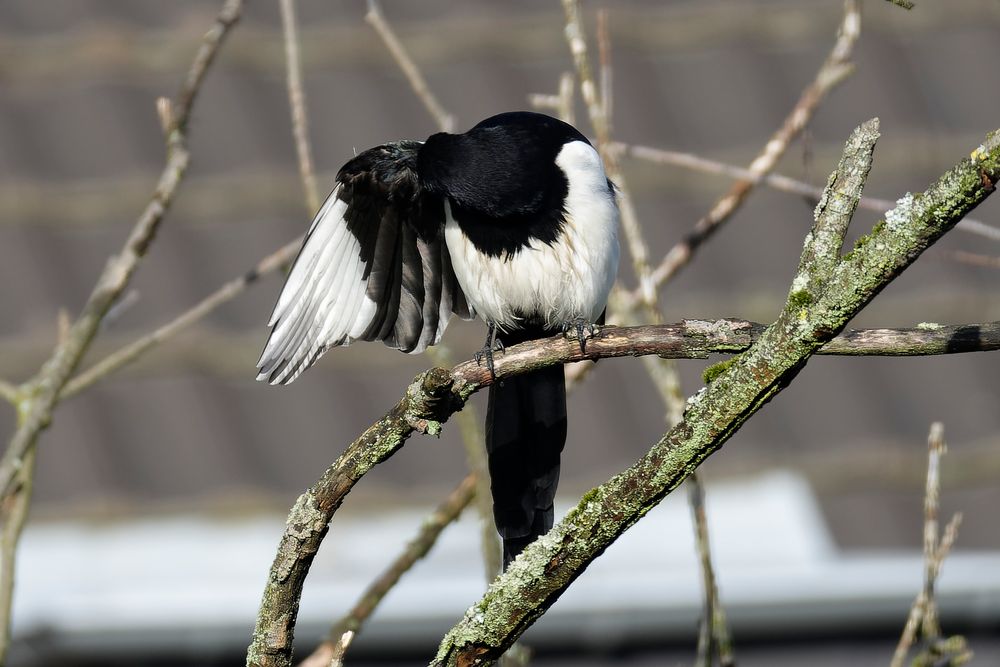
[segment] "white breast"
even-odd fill
[[[536,239],[510,257],[488,257],[479,252],[462,232],[446,201],[445,239],[456,275],[469,303],[479,316],[505,330],[517,329],[520,325],[519,313],[543,319],[547,327],[556,327],[579,318],[594,322],[605,308],[608,295],[616,277],[619,257],[618,233],[619,213],[598,153],[593,147],[582,141],[565,144],[555,161],[565,174],[568,182],[565,222],[560,236],[550,245]]]

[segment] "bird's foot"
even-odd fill
[[[593,338],[600,332],[595,323],[583,318],[577,318],[562,324],[562,333],[567,337],[575,337],[580,345],[581,353],[586,353],[586,343],[588,339]]]
[[[496,326],[493,324],[489,324],[487,337],[483,348],[473,354],[478,366],[482,366],[484,358],[492,379],[496,379],[494,367],[494,353],[498,352],[502,354],[506,349],[502,341],[496,337]]]

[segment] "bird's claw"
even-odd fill
[[[495,337],[495,325],[489,325],[487,338],[483,348],[473,354],[478,366],[482,366],[484,358],[492,379],[496,378],[494,366],[494,353],[498,352],[502,354],[505,350],[505,346],[500,339]]]
[[[588,338],[593,338],[597,335],[598,330],[595,324],[583,318],[577,318],[570,321],[564,322],[562,326],[562,331],[564,335],[568,335],[572,331],[580,345],[581,353],[586,353],[586,343]]]

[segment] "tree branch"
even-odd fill
[[[479,414],[474,405],[466,405],[456,416],[468,469],[475,475],[477,488],[475,498],[480,527],[480,545],[484,570],[484,580],[488,583],[502,570],[502,546],[493,519],[493,503],[483,424]],[[428,348],[427,353],[432,363],[438,366],[454,366],[452,358],[446,347],[439,345]]]
[[[846,0],[844,16],[840,26],[836,43],[811,84],[803,92],[799,100],[780,128],[770,139],[761,153],[753,160],[748,169],[754,175],[754,179],[743,179],[733,184],[728,193],[718,200],[708,214],[697,222],[692,230],[668,252],[651,276],[655,286],[660,286],[671,279],[679,270],[688,264],[696,251],[735,211],[751,192],[756,181],[773,169],[791,142],[808,123],[819,104],[830,90],[843,80],[854,68],[848,61],[860,32],[860,10],[857,0]]]
[[[345,654],[356,635],[384,597],[413,565],[427,555],[444,529],[458,518],[463,510],[472,502],[477,492],[477,473],[470,473],[422,523],[418,534],[406,544],[403,550],[377,578],[369,584],[350,611],[334,625],[327,637],[312,654],[301,663],[299,667],[342,667]]]
[[[252,269],[224,284],[200,302],[161,327],[108,355],[71,379],[60,394],[60,400],[72,397],[137,359],[146,352],[202,318],[223,304],[231,300],[259,279],[287,265],[294,257],[303,243],[300,237],[260,260]]]
[[[993,191],[993,184],[1000,176],[1000,133],[994,133],[979,150],[943,176],[924,193],[907,197],[854,250],[838,262],[822,291],[813,294],[809,304],[790,298],[775,323],[769,326],[750,349],[740,355],[708,386],[689,400],[684,420],[662,437],[635,465],[593,490],[550,532],[529,546],[447,636],[440,646],[434,665],[484,665],[497,656],[543,613],[600,553],[687,477],[706,458],[719,448],[758,410],[793,380],[812,354],[832,338],[844,325],[927,248]]]
[[[32,448],[26,454],[23,460],[23,466],[18,472],[16,479],[17,484],[16,491],[5,500],[2,510],[3,524],[0,536],[0,629],[0,665],[5,664],[8,650],[10,646],[10,631],[12,616],[12,606],[15,578],[16,552],[26,521],[33,491],[36,449]]]
[[[871,167],[875,145],[879,135],[879,123],[877,118],[864,123],[854,131],[848,141],[837,169],[830,177],[814,213],[814,226],[807,235],[798,270],[791,287],[793,298],[802,290],[813,291],[820,290],[837,266],[847,230],[856,209]]]
[[[751,181],[757,184],[762,184],[779,191],[802,196],[813,204],[817,204],[825,189],[779,174],[755,174],[748,169],[713,160],[693,154],[641,145],[633,145],[612,141],[611,150],[617,154],[661,165],[670,165],[704,173],[727,176],[731,178]],[[970,218],[963,218],[955,228],[964,232],[976,234],[995,241],[1000,241],[1000,230],[983,222]],[[857,205],[861,208],[883,214],[895,206],[895,202],[889,200],[871,197],[862,197]]]
[[[705,505],[705,492],[698,474],[692,472],[686,483],[694,528],[696,548],[702,574],[703,604],[704,614],[699,631],[696,667],[711,667],[713,663],[713,655],[718,653],[720,667],[733,667],[735,663],[725,612],[720,602],[711,553]]]
[[[365,19],[376,31],[405,75],[414,92],[423,103],[438,125],[444,132],[453,132],[455,125],[455,118],[447,112],[430,89],[422,74],[405,50],[395,33],[386,20],[377,1],[373,0],[368,0],[368,8]]]
[[[308,123],[303,90],[299,57],[299,42],[294,0],[280,0],[280,5],[286,54],[288,94],[292,120],[292,127],[300,173],[303,184],[305,200],[309,215],[315,214],[320,205],[310,146],[308,138]]]
[[[939,539],[940,462],[946,450],[943,423],[936,422],[931,425],[928,437],[928,459],[924,500],[924,585],[912,605],[899,642],[890,663],[891,667],[902,667],[918,635],[922,635],[926,645],[924,651],[913,661],[913,665],[953,665],[964,664],[971,655],[968,651],[963,637],[958,636],[942,639],[938,621],[935,597],[935,585],[943,563],[956,539],[962,517],[961,513],[956,513],[946,527],[943,538]]]
[[[601,77],[599,104],[596,97],[587,101],[592,125],[604,131],[598,133],[598,146],[604,158],[609,177],[616,185],[623,230],[638,283],[636,293],[648,324],[662,324],[663,320],[651,274],[648,247],[632,201],[630,191],[613,148],[611,135],[613,94],[611,88],[612,77],[611,48],[608,13],[603,8],[598,14],[597,34]],[[703,630],[698,647],[700,660],[710,662],[715,648],[731,662],[731,646],[712,566],[707,524],[703,503],[704,491],[697,476],[692,475],[689,498],[695,520],[695,538],[702,568],[705,598]],[[673,427],[683,418],[684,397],[676,364],[673,360],[645,356],[642,363],[664,402],[667,429]],[[581,82],[581,89],[596,90],[588,64],[587,45],[577,0],[563,0],[567,23],[566,33]],[[612,319],[619,318],[629,325],[640,322],[633,312],[622,308],[621,287],[615,287],[608,306]],[[577,382],[584,377],[584,371],[593,365],[576,366],[576,372],[567,376]]]

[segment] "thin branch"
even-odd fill
[[[408,54],[393,30],[386,20],[377,0],[368,0],[368,10],[364,19],[374,28],[403,72],[415,93],[435,120],[441,130],[447,132],[453,132],[455,125],[454,117],[444,109],[430,89],[422,74]]]
[[[470,469],[477,474],[479,489],[476,495],[482,530],[481,543],[487,580],[491,580],[500,569],[500,546],[498,536],[493,526],[492,499],[485,451],[481,445],[484,437],[479,426],[479,420],[474,411],[460,413],[459,421]],[[455,124],[454,116],[445,110],[430,89],[416,64],[407,52],[384,16],[376,0],[368,0],[368,10],[365,19],[378,33],[408,80],[414,92],[437,122],[439,129],[444,132],[453,132]],[[503,667],[526,664],[531,651],[522,646],[513,646],[500,662]],[[438,358],[445,359],[447,354],[442,350],[437,353]],[[570,88],[568,104],[571,112],[572,90]],[[340,640],[349,644],[348,634]],[[436,352],[432,349],[432,359]]]
[[[940,466],[942,456],[947,451],[942,423],[936,422],[931,425],[928,437],[928,460],[924,499],[924,528],[923,532],[924,574],[923,586],[912,605],[899,642],[890,663],[891,667],[902,667],[918,636],[922,637],[926,645],[924,653],[930,658],[926,664],[963,664],[961,658],[968,656],[963,637],[942,638],[937,615],[935,596],[935,587],[943,562],[953,546],[962,518],[960,513],[956,513],[946,527],[943,538],[939,539]],[[941,657],[954,658],[955,661],[940,662]],[[919,657],[912,664],[924,664]]]
[[[566,21],[565,36],[572,55],[581,91],[596,138],[598,150],[601,154],[608,177],[615,183],[621,224],[639,281],[638,293],[648,302],[655,303],[655,289],[650,279],[651,271],[647,248],[642,239],[641,231],[633,201],[614,152],[610,150],[611,142],[609,110],[605,106],[610,96],[610,91],[606,94],[599,91],[590,66],[586,36],[578,0],[562,0]]]
[[[914,2],[910,0],[886,0],[889,2],[904,9],[908,10],[912,10],[915,6]]]
[[[843,20],[840,25],[837,41],[812,82],[803,92],[797,103],[782,125],[748,167],[755,179],[741,180],[733,184],[728,193],[718,200],[706,216],[700,219],[689,233],[668,252],[652,275],[654,286],[661,286],[688,264],[696,251],[740,206],[752,190],[757,179],[770,172],[787,149],[791,141],[801,133],[828,92],[847,77],[853,69],[849,61],[855,43],[860,33],[861,20],[858,0],[846,0]]]
[[[23,465],[18,471],[16,478],[16,485],[4,499],[0,511],[0,518],[3,524],[0,536],[0,628],[5,629],[0,632],[0,664],[4,664],[10,644],[10,633],[17,549],[27,518],[33,491],[36,454],[37,450],[33,447],[26,454],[23,460]]]
[[[571,72],[563,72],[560,77],[559,92],[559,102],[557,108],[559,118],[571,125],[575,125],[574,101],[575,85],[575,78]]]
[[[227,35],[239,19],[242,11],[242,0],[226,0],[214,23],[204,36],[186,78],[169,114],[173,121],[173,129],[184,131],[190,118],[192,106],[201,89],[205,77]]]
[[[969,252],[958,250],[942,250],[935,253],[938,255],[956,262],[973,266],[995,269],[1000,269],[1000,257]]]
[[[720,667],[731,667],[735,664],[726,616],[720,602],[712,559],[705,506],[704,488],[697,473],[692,473],[685,484],[688,490],[689,505],[692,511],[692,520],[694,528],[696,548],[702,573],[703,603],[704,614],[700,629],[696,665],[712,667],[713,650],[719,655]]]
[[[610,29],[609,25],[610,21],[608,8],[600,8],[597,14],[597,33],[599,60],[601,106],[608,131],[608,137],[609,143],[613,124],[613,71],[611,49]]]
[[[308,213],[312,216],[319,208],[319,198],[308,136],[308,122],[302,82],[299,54],[299,42],[294,0],[280,0],[287,67],[287,86],[292,119],[292,127],[299,167]]]
[[[657,164],[676,166],[699,172],[725,176],[735,179],[747,180],[757,184],[762,184],[776,190],[802,196],[814,206],[822,196],[823,188],[779,174],[756,174],[748,169],[713,160],[689,153],[656,148],[640,145],[632,145],[612,141],[611,150],[617,154]],[[1000,241],[1000,229],[971,218],[965,218],[955,228],[964,232],[980,235],[995,241]],[[857,205],[861,208],[883,214],[894,207],[897,203],[889,200],[870,197],[862,197]]]
[[[477,479],[476,505],[480,520],[481,532],[480,538],[484,569],[487,581],[492,580],[501,569],[499,537],[493,524],[491,490],[485,450],[482,445],[484,438],[479,417],[473,408],[460,412],[458,419],[468,467]],[[377,32],[404,73],[413,91],[436,121],[441,132],[452,132],[455,124],[454,116],[444,109],[427,84],[420,70],[393,31],[376,0],[369,0],[366,20]],[[440,346],[427,350],[435,364],[452,365],[446,348]],[[572,92],[570,89],[570,105]]]
[[[580,82],[581,94],[588,112],[599,145],[608,145],[610,130],[605,109],[591,70],[583,25],[578,0],[562,0],[566,21],[565,36],[571,52],[578,78]]]
[[[530,105],[537,109],[555,112],[556,116],[570,125],[575,125],[574,102],[575,78],[571,72],[563,72],[560,77],[558,94],[554,95],[548,94],[529,94],[528,99]]]
[[[475,475],[477,487],[475,498],[480,527],[480,545],[483,561],[485,581],[490,582],[502,569],[502,548],[497,530],[494,525],[491,486],[482,421],[475,406],[468,405],[456,415],[468,469]],[[433,363],[440,367],[449,367],[455,365],[446,347],[439,345],[428,348],[427,353]]]
[[[300,238],[287,244],[259,261],[252,269],[240,276],[229,281],[194,306],[163,326],[110,354],[74,377],[67,383],[60,395],[60,399],[70,398],[137,359],[149,350],[170,338],[185,328],[200,320],[223,304],[234,298],[259,279],[287,265],[299,250],[302,242]]]
[[[944,436],[944,428],[942,422],[933,422],[928,437],[928,466],[924,505],[924,523],[923,544],[925,565],[923,594],[924,602],[922,630],[925,638],[936,639],[940,637],[940,629],[934,611],[934,587],[940,564],[936,559],[938,549],[939,529],[940,479],[940,459],[946,451]]]
[[[301,663],[300,667],[341,667],[345,654],[357,634],[385,596],[408,571],[429,552],[444,529],[458,518],[463,510],[471,503],[477,492],[478,482],[476,473],[470,473],[422,523],[417,535],[407,543],[403,550],[368,586],[348,613],[335,624],[325,640]]]
[[[597,32],[601,80],[600,92],[602,117],[594,117],[595,105],[588,105],[592,125],[604,124],[605,134],[598,146],[604,156],[610,177],[617,185],[622,225],[639,285],[637,292],[648,324],[663,324],[663,318],[652,281],[648,247],[623,173],[612,149],[612,81],[611,46],[608,11],[603,8],[598,14]],[[704,492],[697,478],[692,476],[689,498],[693,512],[700,521],[695,528],[695,537],[702,567],[705,600],[702,630],[698,645],[700,659],[710,665],[713,653],[724,645],[727,658],[731,659],[730,641],[711,562],[707,524],[702,501]],[[667,428],[672,428],[683,419],[684,399],[678,370],[674,360],[647,356],[641,361],[664,403]],[[567,35],[575,35],[577,42],[569,45],[583,56],[575,59],[581,83],[591,74],[581,64],[586,62],[586,43],[577,1],[564,2],[568,24]],[[628,324],[638,323],[631,312],[618,310],[622,302],[620,288],[616,288],[611,303],[614,318]],[[574,384],[582,379],[587,366],[577,366],[572,376]]]
[[[830,175],[827,185],[814,211],[814,225],[806,237],[798,270],[791,286],[792,294],[808,294],[814,299],[839,263],[842,248],[847,230],[856,209],[871,167],[876,142],[879,137],[879,120],[875,118],[861,125],[851,134],[837,169]]]

